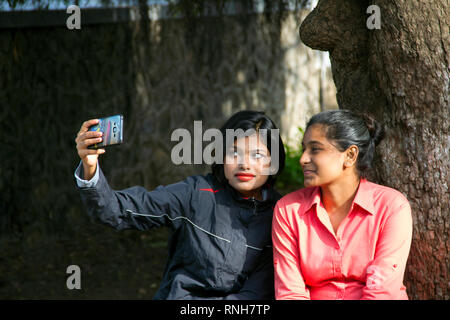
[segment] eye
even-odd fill
[[[252,157],[256,159],[264,158],[265,156],[264,154],[257,152],[253,154],[252,153]]]
[[[238,156],[238,152],[235,150],[230,150],[227,152],[227,156],[233,157],[237,157]]]
[[[321,151],[323,149],[316,147],[311,147],[310,152],[313,153],[317,153]]]

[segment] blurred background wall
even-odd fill
[[[178,128],[185,128],[192,132],[194,120],[202,120],[203,129],[219,128],[233,112],[245,109],[265,111],[280,127],[283,141],[294,148],[298,146],[301,138],[298,127],[304,128],[307,118],[322,110],[337,108],[333,83],[327,55],[307,48],[299,41],[298,28],[309,9],[260,12],[234,10],[191,17],[169,16],[157,6],[81,9],[81,30],[68,30],[66,26],[67,12],[63,11],[0,12],[0,211],[0,298],[12,299],[83,298],[151,298],[159,284],[165,264],[167,229],[141,233],[131,230],[118,233],[104,226],[91,223],[82,207],[76,190],[73,174],[79,162],[74,140],[82,122],[88,119],[120,113],[124,115],[124,144],[110,149],[101,158],[101,166],[113,188],[119,189],[135,185],[142,185],[149,189],[180,180],[189,175],[208,173],[210,168],[205,165],[173,165],[170,158],[171,148],[178,143],[170,141],[171,133]],[[82,273],[82,290],[66,289],[66,267],[72,264],[80,265]]]

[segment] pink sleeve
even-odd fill
[[[367,268],[366,272],[367,276],[366,281],[366,285],[363,289],[363,295],[361,299],[370,300],[380,299],[384,300],[403,299],[408,299],[406,289],[403,285],[403,279],[407,260],[410,248],[412,236],[412,219],[410,206],[406,199],[395,211],[390,213],[380,231],[375,253],[374,259]]]
[[[272,230],[275,278],[275,296],[277,300],[303,300],[310,299],[309,290],[307,289],[300,269],[298,243],[298,235],[296,235],[286,218],[286,213],[285,206],[279,200],[274,210]]]

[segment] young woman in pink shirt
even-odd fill
[[[372,119],[359,116],[347,110],[334,110],[320,113],[312,117],[308,123],[302,144],[303,152],[300,162],[304,172],[304,188],[289,194],[278,201],[274,211],[272,235],[274,255],[276,299],[408,299],[403,279],[412,237],[412,221],[410,205],[405,197],[397,190],[366,181],[367,171],[371,167],[376,146],[385,135],[379,124]]]

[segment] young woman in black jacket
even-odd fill
[[[150,191],[138,186],[119,191],[112,190],[98,164],[98,156],[106,150],[90,150],[87,146],[101,141],[100,133],[89,131],[89,127],[98,123],[97,119],[86,121],[82,126],[76,138],[77,148],[81,162],[75,173],[78,189],[89,215],[98,221],[109,225],[118,230],[130,228],[147,230],[153,227],[168,226],[173,231],[169,240],[169,254],[162,282],[154,298],[159,299],[249,299],[254,300],[274,298],[272,247],[271,242],[271,224],[274,205],[281,197],[273,188],[276,178],[283,169],[285,157],[284,146],[273,121],[262,112],[250,111],[240,111],[232,116],[220,130],[224,142],[227,138],[227,129],[241,129],[247,134],[234,137],[230,144],[222,143],[223,161],[216,161],[212,166],[212,174],[192,176],[182,181]]]

